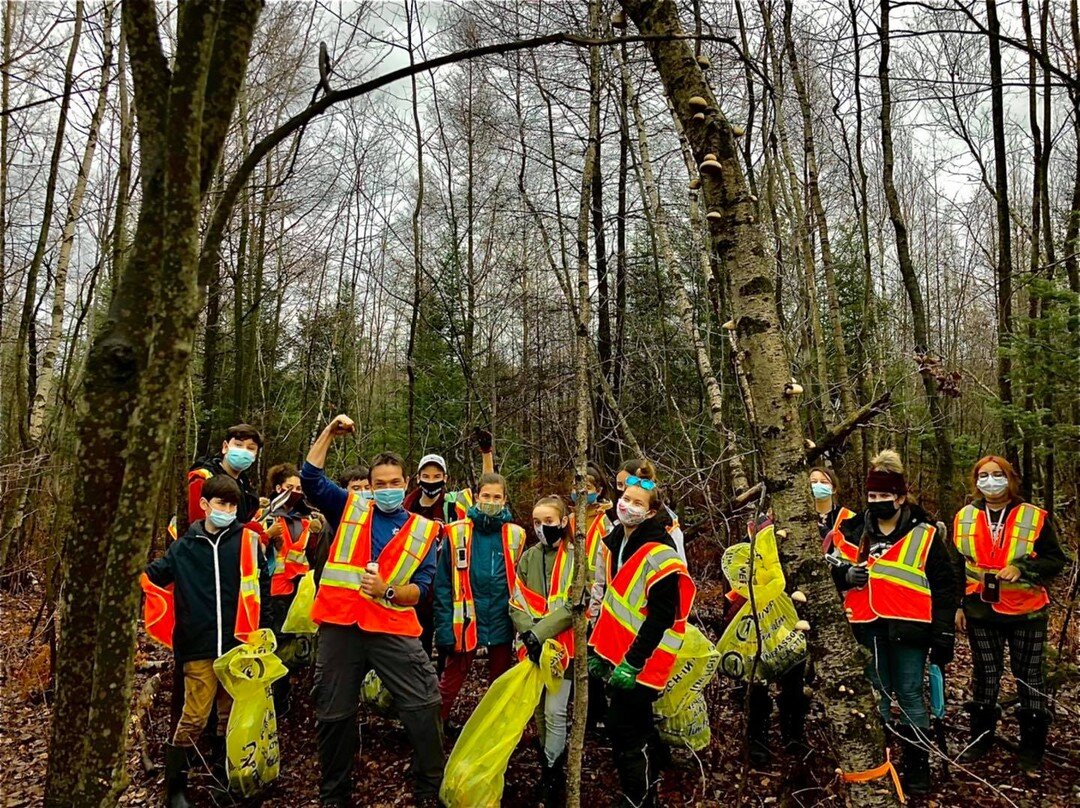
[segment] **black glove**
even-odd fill
[[[493,443],[493,437],[490,431],[482,428],[478,428],[473,431],[473,438],[480,452],[484,454],[488,454],[492,451]]]
[[[845,573],[845,581],[853,588],[857,588],[865,586],[868,582],[869,578],[869,572],[866,566],[857,566],[853,565],[848,567]]]
[[[930,663],[937,665],[943,669],[954,659],[955,637],[954,629],[942,627],[932,629],[932,638],[930,652]]]
[[[529,659],[536,664],[540,663],[542,648],[541,643],[533,632],[529,631],[522,635],[522,641],[526,649]]]

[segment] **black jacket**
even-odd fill
[[[958,556],[950,550],[950,545],[939,529],[934,536],[927,557],[925,572],[931,590],[932,608],[932,621],[929,625],[915,621],[888,619],[876,621],[885,623],[888,628],[890,640],[918,646],[929,646],[936,635],[951,635],[962,584],[962,572],[958,564]],[[846,540],[860,547],[865,538],[871,555],[878,556],[919,524],[936,525],[931,516],[917,504],[908,502],[904,505],[896,529],[888,536],[880,535],[876,521],[866,513],[843,523],[840,530]],[[835,583],[842,592],[849,589],[845,574],[851,565],[845,563],[831,568]],[[862,624],[856,624],[852,627],[859,638]]]
[[[212,536],[205,531],[204,524],[201,520],[192,525],[184,536],[170,545],[165,555],[148,565],[146,572],[151,582],[163,588],[174,583],[175,628],[173,634],[173,650],[178,663],[207,659],[215,659],[240,644],[234,635],[240,585],[240,551],[243,532],[242,525],[236,523]],[[264,553],[260,547],[258,555],[260,594],[260,628],[269,626],[270,575]]]
[[[651,587],[647,595],[646,616],[638,635],[625,654],[624,661],[635,668],[641,669],[660,643],[665,631],[673,626],[680,606],[679,600],[680,596],[677,576],[669,575]],[[603,540],[611,555],[611,579],[615,576],[619,569],[620,552],[624,563],[645,544],[653,542],[662,544],[674,550],[675,546],[666,530],[666,512],[663,517],[657,516],[643,522],[626,539],[624,526],[617,523]],[[623,551],[624,541],[627,547]]]

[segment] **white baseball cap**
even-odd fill
[[[418,467],[418,472],[423,469],[426,465],[433,464],[437,465],[443,470],[444,474],[448,472],[446,461],[441,455],[430,453],[421,458]]]

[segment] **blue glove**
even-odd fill
[[[617,689],[626,690],[632,689],[636,683],[637,675],[641,672],[641,668],[637,668],[623,661],[613,671],[608,681],[609,685]]]

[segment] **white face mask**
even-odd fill
[[[630,527],[634,527],[646,520],[648,512],[646,509],[640,507],[626,502],[625,499],[620,498],[617,504],[617,511],[620,522],[624,525]]]
[[[999,477],[991,476],[977,479],[977,487],[983,494],[991,497],[1000,495],[1006,491],[1009,485],[1007,477],[1003,476]]]

